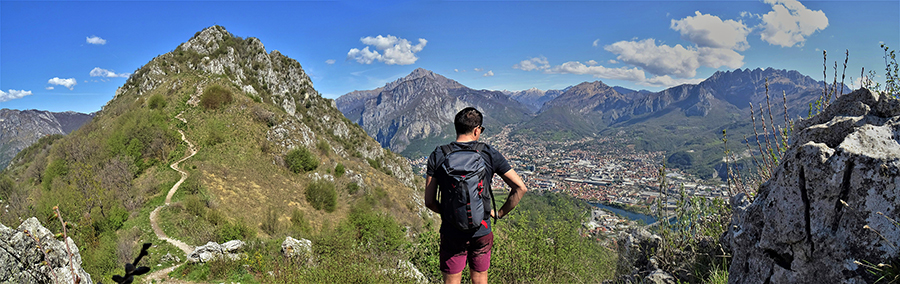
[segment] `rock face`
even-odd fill
[[[775,170],[773,177],[761,186],[751,203],[744,194],[733,197],[734,214],[731,228],[725,236],[733,251],[733,261],[729,270],[730,283],[819,283],[824,280],[831,283],[873,283],[877,277],[858,264],[867,262],[877,264],[887,259],[898,258],[900,243],[900,226],[889,219],[900,220],[900,125],[900,100],[861,89],[840,97],[821,114],[797,124],[791,147],[781,164]]]
[[[475,90],[431,71],[419,68],[409,74],[376,90],[351,92],[336,100],[337,106],[347,118],[358,124],[384,147],[396,152],[400,152],[409,157],[416,157],[429,154],[438,143],[425,143],[429,139],[445,143],[456,135],[452,125],[455,114],[464,107],[473,106],[484,112],[484,125],[499,132],[502,126],[519,122],[530,116],[531,112],[527,107],[499,91]]]
[[[653,256],[658,249],[662,241],[661,237],[651,233],[643,228],[634,228],[618,236],[616,241],[619,244],[617,248],[618,257],[616,273],[620,277],[613,282],[618,283],[643,283],[666,284],[675,283],[675,278],[660,268],[658,262]]]
[[[38,139],[47,135],[58,134],[67,134],[77,129],[84,124],[91,120],[93,115],[74,112],[70,112],[56,113],[47,111],[31,110],[21,110],[0,109],[0,168],[5,168],[10,161],[14,158],[16,154],[37,141]]]
[[[200,262],[205,263],[216,259],[227,258],[233,260],[239,259],[239,254],[245,243],[239,240],[231,240],[220,245],[214,242],[209,242],[205,245],[197,247],[191,254],[186,257],[189,262]]]
[[[76,283],[74,278],[80,279],[80,284],[88,284],[93,283],[90,276],[81,267],[82,261],[77,247],[71,238],[66,238],[65,243],[55,239],[54,234],[42,226],[36,218],[32,217],[23,222],[16,230],[0,224],[0,283]],[[71,252],[71,258],[67,252],[67,245]]]

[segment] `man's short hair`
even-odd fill
[[[454,123],[457,135],[467,134],[473,131],[476,127],[481,126],[483,121],[483,117],[482,113],[473,107],[468,107],[463,109],[456,114]]]

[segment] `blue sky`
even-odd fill
[[[538,89],[559,89],[586,81],[600,80],[608,84],[655,91],[679,84],[699,82],[718,70],[766,67],[794,70],[822,80],[822,50],[827,50],[829,68],[850,49],[847,84],[859,77],[861,67],[883,73],[881,41],[894,49],[900,47],[900,1],[803,1],[763,0],[759,1],[505,1],[501,2],[429,1],[371,2],[365,1],[283,1],[253,2],[231,1],[167,2],[123,1],[76,2],[43,1],[37,2],[0,1],[0,108],[90,112],[99,110],[125,81],[128,75],[158,55],[167,53],[205,27],[219,24],[238,37],[258,37],[269,51],[276,50],[300,62],[323,97],[334,98],[351,91],[377,88],[418,68],[429,69],[475,89],[509,90]]]

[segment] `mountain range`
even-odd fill
[[[832,87],[795,71],[757,68],[717,72],[699,84],[685,84],[654,92],[607,85],[600,81],[586,82],[560,90],[543,90],[533,89],[516,92],[507,91],[473,90],[428,70],[418,69],[407,76],[378,89],[348,93],[336,100],[339,109],[352,121],[356,122],[385,147],[412,158],[426,154],[436,145],[452,137],[452,115],[464,106],[474,106],[484,111],[488,128],[511,126],[513,135],[525,135],[530,139],[560,140],[621,133],[635,139],[637,148],[654,151],[689,152],[704,165],[674,165],[689,168],[697,166],[704,176],[712,175],[716,156],[721,159],[722,150],[706,145],[721,139],[722,130],[727,129],[738,137],[753,134],[750,119],[751,103],[758,117],[760,109],[770,110],[777,124],[784,124],[785,118],[794,119],[807,116],[811,103],[820,98],[824,86]],[[851,90],[844,85],[844,93]]]
[[[5,168],[10,161],[22,150],[34,143],[43,136],[57,134],[63,135],[71,133],[92,119],[93,114],[87,114],[75,112],[54,112],[35,110],[22,110],[0,109],[0,169]]]

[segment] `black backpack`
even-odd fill
[[[487,171],[484,159],[480,152],[484,150],[485,144],[477,142],[472,148],[464,148],[452,151],[449,145],[440,146],[445,156],[437,163],[438,183],[442,197],[441,201],[443,222],[448,222],[461,231],[472,232],[488,224],[483,221],[489,219],[491,207],[486,206],[484,199],[485,180],[492,177],[486,176]],[[488,190],[492,201],[494,200],[492,192]]]

